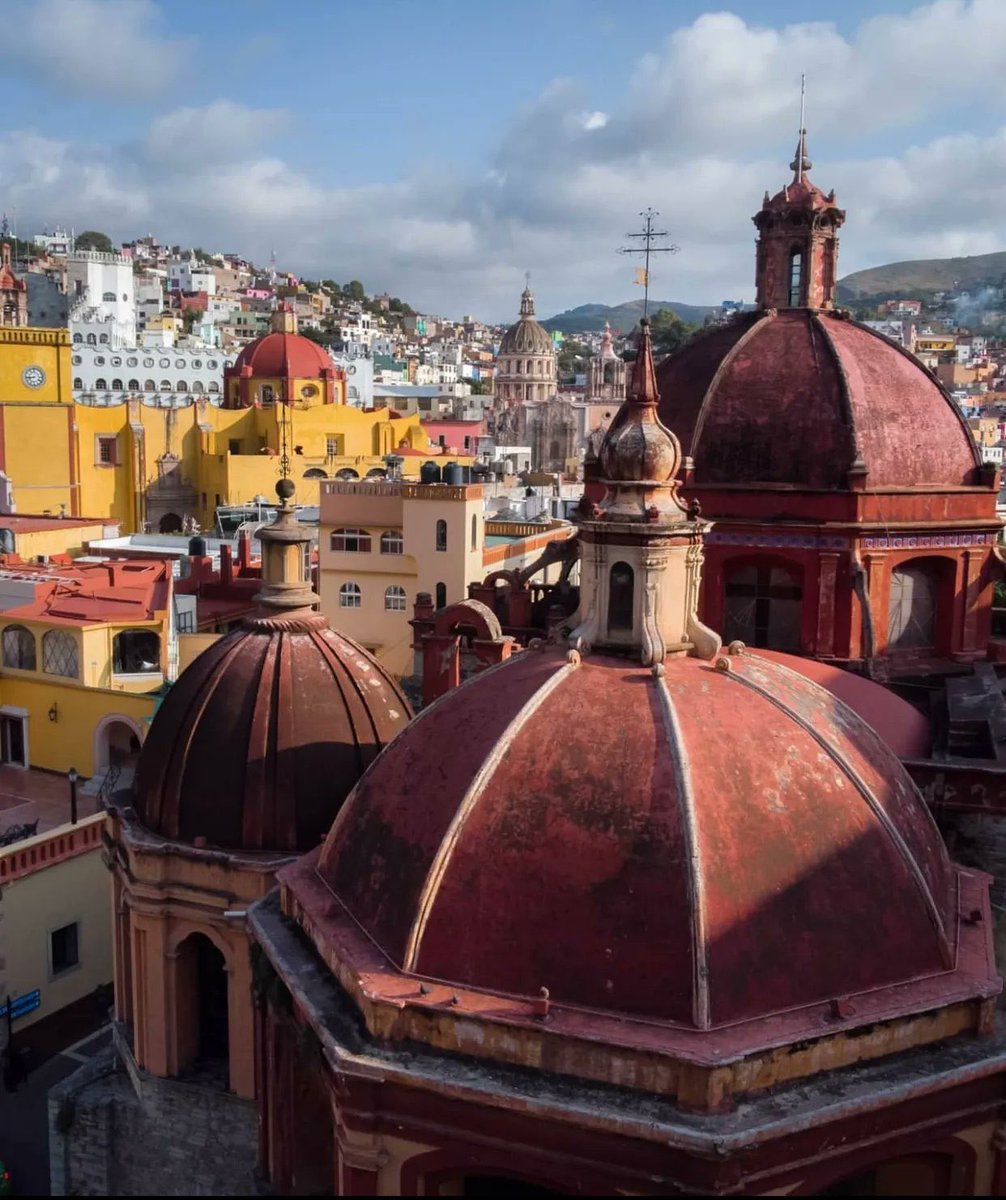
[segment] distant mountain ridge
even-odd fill
[[[1006,252],[995,252],[982,255],[936,259],[911,260],[883,265],[855,272],[839,280],[836,288],[839,301],[852,301],[887,297],[894,293],[949,290],[956,286],[965,288],[990,281],[1000,282],[1006,275]]]
[[[643,301],[638,299],[615,306],[600,304],[585,304],[543,320],[541,324],[550,332],[557,330],[566,334],[580,332],[601,332],[607,320],[613,331],[630,332],[638,323],[643,313]],[[706,315],[714,310],[714,306],[698,306],[678,302],[651,300],[649,304],[650,314],[662,309],[671,309],[686,323],[701,325]]]

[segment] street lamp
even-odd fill
[[[71,767],[67,773],[67,777],[70,785],[70,800],[71,824],[77,824],[77,784],[79,776],[77,770]]]

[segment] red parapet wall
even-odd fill
[[[100,846],[105,819],[102,812],[79,821],[76,825],[64,825],[0,850],[0,885],[7,884],[68,859],[94,850]]]

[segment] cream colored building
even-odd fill
[[[523,568],[540,555],[548,541],[571,536],[574,528],[566,522],[515,526],[508,532],[492,523],[486,531],[485,490],[481,485],[416,484],[403,482],[355,482],[321,481],[319,564],[321,609],[333,626],[361,643],[399,676],[409,673],[413,664],[411,620],[416,594],[428,591],[437,609],[467,598],[469,583],[481,582],[490,571]]]
[[[103,812],[21,841],[0,850],[0,1004],[6,1004],[8,995],[14,999],[13,1034],[110,984],[113,976],[109,874],[102,858]],[[0,1046],[6,1042],[6,1016],[0,1020]]]

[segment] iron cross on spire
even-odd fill
[[[620,248],[618,252],[622,254],[640,254],[644,256],[644,266],[641,271],[642,279],[638,277],[641,272],[637,272],[637,282],[641,282],[644,287],[644,304],[643,317],[647,317],[648,305],[648,293],[650,277],[650,256],[655,253],[675,253],[680,249],[676,244],[660,245],[653,244],[658,240],[669,236],[668,231],[653,230],[653,219],[661,214],[649,207],[639,214],[644,220],[643,230],[639,232],[630,232],[625,236],[642,242],[641,246],[632,245]]]

